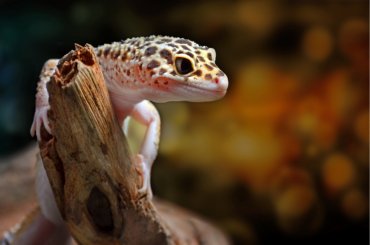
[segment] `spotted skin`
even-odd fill
[[[207,87],[207,83],[216,83],[220,77],[225,76],[215,63],[215,53],[213,49],[204,46],[200,46],[196,43],[186,39],[170,37],[153,36],[149,37],[143,37],[128,39],[120,42],[116,42],[99,46],[96,50],[97,55],[105,77],[111,81],[111,87],[137,90],[155,84],[157,88],[166,89],[166,85],[170,86],[171,81],[202,87]],[[184,75],[180,75],[174,66],[175,59],[180,55],[191,59],[194,67],[191,73]]]
[[[214,49],[199,45],[187,39],[162,36],[145,37],[133,38],[99,46],[95,50],[109,92],[113,107],[126,135],[129,118],[132,118],[146,126],[147,130],[139,152],[135,157],[136,164],[138,172],[142,178],[142,186],[138,191],[140,195],[146,196],[147,201],[152,200],[152,193],[150,185],[150,174],[153,163],[157,155],[160,136],[160,119],[159,114],[152,102],[185,101],[200,102],[217,100],[225,95],[228,85],[227,76],[215,65],[216,54]],[[49,60],[44,66],[38,85],[38,92],[36,96],[36,110],[33,124],[31,128],[31,135],[35,134],[40,141],[40,130],[42,123],[51,135],[53,133],[48,125],[47,112],[50,107],[48,102],[49,96],[46,86],[54,72],[60,72],[55,67],[59,60]],[[39,183],[37,190],[41,211],[39,218],[56,226],[63,225],[63,221],[59,213],[56,213],[57,208],[51,191],[39,191],[43,189],[50,190],[50,185],[41,162],[38,169]],[[185,65],[186,69],[182,67],[182,60],[186,60]]]

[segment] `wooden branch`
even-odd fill
[[[227,244],[225,237],[217,230],[189,213],[169,204],[158,203],[159,215],[152,203],[145,202],[146,199],[139,196],[137,191],[141,184],[141,180],[135,168],[127,142],[114,112],[100,67],[92,46],[88,44],[84,47],[76,44],[76,50],[69,53],[59,61],[57,72],[51,79],[47,86],[49,96],[50,109],[48,113],[52,136],[42,127],[42,140],[39,145],[42,158],[57,204],[66,225],[74,239],[81,245],[94,244],[222,244]]]

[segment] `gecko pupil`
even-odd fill
[[[193,69],[191,61],[185,58],[180,57],[178,58],[177,58],[175,62],[176,66],[177,72],[182,75],[186,74],[192,71],[193,71]]]

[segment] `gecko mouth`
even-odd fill
[[[190,86],[192,88],[198,90],[203,94],[205,94],[218,97],[222,97],[226,94],[227,90],[226,89],[224,90],[218,90],[203,88],[202,87]]]
[[[213,90],[213,88],[206,88],[198,86],[187,84],[183,84],[182,88],[178,87],[176,92],[174,91],[176,94],[180,94],[185,95],[187,96],[186,100],[193,101],[193,102],[202,101],[211,101],[221,99],[225,95],[227,90],[226,89],[220,90],[218,90],[216,86]]]
[[[208,87],[200,86],[190,83],[183,83],[184,86],[193,88],[199,90],[204,91],[208,93],[214,93],[219,94],[226,93],[228,86],[228,80],[226,76],[223,77],[217,78],[216,78],[215,82],[211,82],[207,83]]]

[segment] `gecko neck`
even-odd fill
[[[142,55],[135,45],[131,45],[118,43],[114,43],[106,46],[103,54],[97,53],[99,61],[109,92],[117,96],[121,96],[125,98],[125,103],[136,104],[145,99],[139,91],[143,88],[142,81],[144,79],[139,69],[143,64],[141,59]]]

